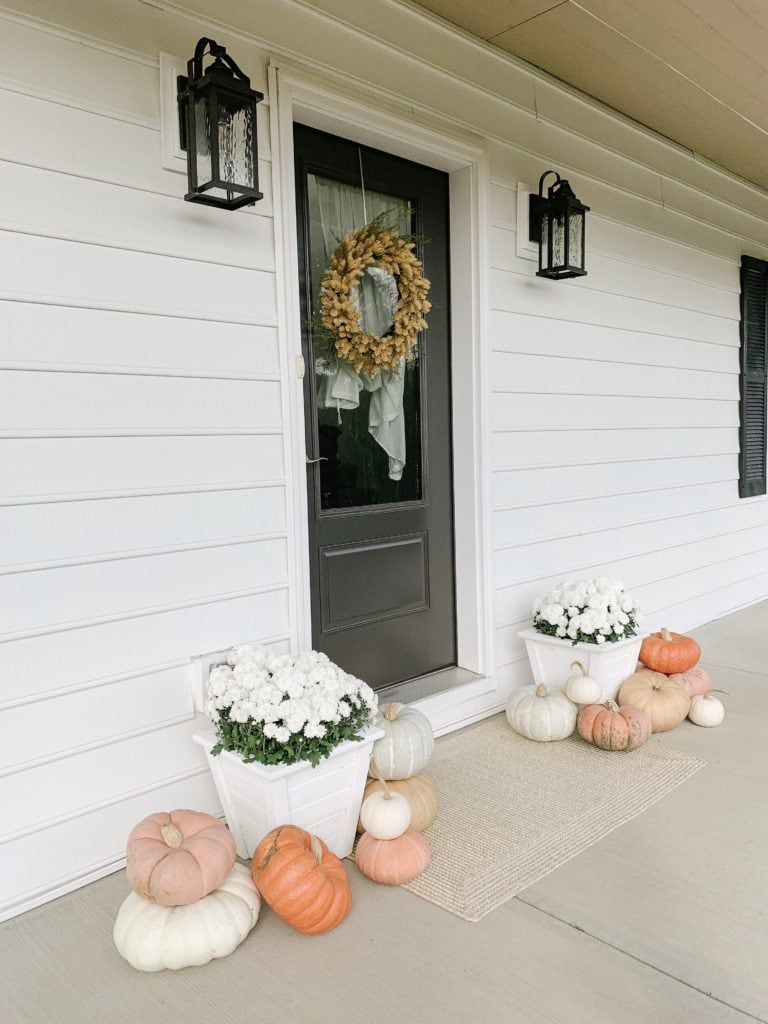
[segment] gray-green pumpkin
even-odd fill
[[[575,728],[577,717],[577,707],[565,694],[558,690],[549,691],[544,684],[535,684],[514,691],[508,701],[506,709],[507,719],[513,730],[529,739],[539,741],[551,741],[564,739],[571,735]]]
[[[372,755],[382,778],[386,780],[398,780],[410,778],[422,771],[429,761],[434,751],[434,738],[431,725],[426,715],[416,709],[400,703],[391,703],[378,713],[375,724],[386,734],[374,744]],[[368,774],[373,778],[379,777],[373,768]]]

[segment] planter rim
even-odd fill
[[[237,762],[254,771],[266,779],[275,780],[304,769],[315,770],[310,761],[304,760],[288,765],[284,764],[266,765],[259,762],[244,762],[240,754],[234,751],[223,750],[217,757],[227,760]],[[319,768],[338,754],[357,748],[361,745],[368,742],[372,743],[384,736],[384,731],[373,725],[368,725],[361,732],[361,739],[357,741],[353,740],[346,740],[335,747],[327,757],[321,759],[317,766]],[[215,729],[211,728],[203,732],[193,734],[192,739],[206,749],[206,753],[210,753],[211,748],[215,745],[218,739]]]
[[[585,651],[593,653],[620,649],[631,644],[640,643],[650,633],[639,633],[634,636],[617,641],[600,645],[583,642],[573,643],[568,639],[544,634],[531,627],[518,632],[518,636],[525,640],[533,640],[544,643],[549,643],[561,646],[567,646],[576,651]]]

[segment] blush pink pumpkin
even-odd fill
[[[702,668],[696,666],[684,672],[673,674],[669,676],[670,680],[683,687],[689,697],[699,696],[708,693],[712,688],[711,679],[708,673]]]
[[[370,834],[364,833],[359,840],[355,854],[356,867],[369,878],[381,884],[398,885],[411,881],[425,870],[431,859],[431,851],[428,842],[422,834],[409,828],[402,836],[391,840],[374,839]]]
[[[184,809],[152,814],[135,826],[127,841],[127,874],[134,893],[161,906],[181,906],[194,903],[218,888],[228,876],[234,866],[236,857],[235,841],[228,829],[217,819],[205,813]]]

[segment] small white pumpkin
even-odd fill
[[[691,705],[688,717],[694,724],[704,727],[715,727],[721,724],[724,718],[725,710],[721,701],[710,692],[703,695],[694,696],[691,701]]]
[[[578,705],[588,705],[600,703],[602,698],[602,686],[599,681],[588,675],[581,662],[573,661],[570,667],[579,669],[579,673],[570,677],[565,685],[565,694],[572,702]]]
[[[375,839],[386,840],[394,839],[404,834],[411,824],[412,812],[410,803],[405,796],[388,788],[383,791],[375,791],[365,798],[361,807],[360,820],[364,830]]]
[[[400,703],[391,703],[378,713],[375,724],[386,734],[374,744],[372,755],[379,767],[382,778],[386,780],[399,780],[408,778],[421,772],[434,753],[434,735],[428,718],[421,711]],[[370,777],[378,777],[371,770]]]
[[[248,869],[236,863],[233,870],[219,888],[192,904],[172,907],[161,906],[132,893],[123,902],[114,925],[113,936],[118,952],[137,970],[148,972],[202,965],[215,958],[226,956],[239,945],[255,925],[259,915],[261,901]]]
[[[557,690],[549,692],[544,684],[534,685],[514,690],[508,701],[505,714],[512,729],[529,739],[540,741],[551,741],[565,739],[573,733],[577,718],[577,707],[563,692]]]

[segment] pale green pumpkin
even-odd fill
[[[375,724],[386,734],[374,744],[372,755],[380,772],[380,777],[386,780],[406,779],[421,772],[432,756],[434,749],[434,738],[431,725],[427,717],[421,712],[404,704],[391,703],[379,712]],[[369,772],[371,778],[378,777],[374,769]]]
[[[576,705],[563,693],[557,690],[549,692],[543,684],[533,685],[514,690],[508,701],[505,714],[512,729],[529,739],[540,741],[551,741],[564,739],[572,734],[576,725],[577,713]]]

